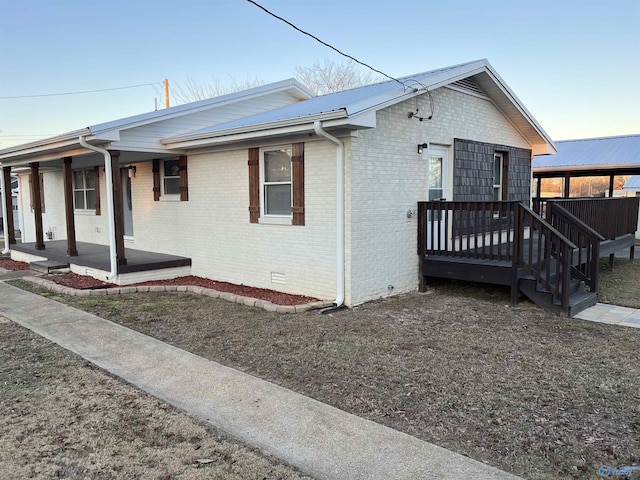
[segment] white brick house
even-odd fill
[[[391,294],[415,290],[418,285],[416,202],[441,197],[452,198],[481,194],[472,187],[476,168],[464,156],[477,145],[495,150],[504,165],[503,185],[488,186],[504,196],[519,198],[530,191],[531,155],[555,153],[553,142],[485,59],[403,78],[403,84],[390,81],[315,98],[294,79],[96,126],[37,142],[0,150],[3,171],[20,175],[23,243],[39,250],[30,253],[13,244],[12,257],[18,259],[48,258],[50,241],[66,244],[72,270],[126,284],[153,277],[162,278],[187,274],[319,298],[353,305]],[[190,266],[158,268],[151,272],[124,267],[127,255],[135,250],[189,258]],[[79,265],[83,244],[110,245],[109,269]]]

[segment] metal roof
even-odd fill
[[[415,89],[420,88],[422,84],[430,85],[435,77],[442,73],[451,72],[477,62],[467,63],[401,78],[399,80],[406,83],[410,88],[403,87],[400,83],[392,80],[311,98],[301,102],[270,111],[196,131],[176,138],[198,136],[208,133],[281,121],[292,120],[334,112],[343,111],[346,116],[354,115],[404,95],[411,96],[415,93]]]
[[[555,142],[558,149],[557,153],[551,156],[543,155],[538,155],[534,157],[533,167],[534,171],[563,170],[607,169],[619,167],[640,167],[640,135],[619,136],[561,141]]]
[[[555,144],[485,58],[474,61],[404,77],[399,82],[391,80],[331,94],[315,97],[302,85],[291,79],[231,94],[91,126],[84,129],[31,143],[0,150],[0,161],[16,162],[37,158],[44,161],[66,155],[76,155],[85,151],[78,146],[78,136],[84,136],[94,144],[120,141],[120,133],[135,128],[228,105],[237,101],[247,100],[285,90],[293,96],[290,105],[185,133],[178,131],[166,131],[155,153],[170,152],[174,149],[187,150],[225,142],[231,143],[241,136],[243,140],[281,134],[299,133],[306,129],[313,131],[313,121],[331,120],[329,127],[368,128],[375,126],[375,111],[464,79],[471,79],[524,136],[536,152],[554,153]],[[137,145],[134,140],[129,139],[128,149],[138,152],[149,151],[148,142]]]
[[[541,150],[547,153],[555,153],[555,146],[551,139],[492,67],[486,59],[483,59],[399,78],[401,83],[392,80],[316,97],[270,111],[176,136],[163,139],[164,145],[177,144],[188,149],[192,140],[201,142],[206,139],[267,129],[289,124],[293,125],[320,119],[352,118],[366,112],[374,111],[437,88],[448,85],[465,78],[473,78],[495,104],[533,145],[542,146]]]
[[[629,178],[625,184],[624,183],[623,189],[640,189],[640,175],[634,175]]]

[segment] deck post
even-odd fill
[[[118,266],[127,264],[124,245],[124,221],[123,206],[122,185],[119,159],[120,155],[120,151],[109,151],[112,158],[112,179],[113,187],[114,209],[115,232],[116,254],[117,262]]]
[[[65,210],[66,222],[67,246],[67,256],[76,256],[78,255],[75,231],[74,204],[73,201],[73,182],[72,161],[72,157],[63,157],[63,173]]]
[[[517,306],[519,295],[519,270],[522,257],[522,252],[524,233],[524,222],[522,216],[523,211],[519,202],[518,204],[514,205],[514,233],[512,263],[510,294],[511,306],[513,307]]]
[[[11,178],[11,167],[2,167],[2,172],[4,179],[5,192],[3,192],[7,215],[7,228],[8,240],[9,244],[16,244],[15,229],[13,218],[13,205],[12,201]]]
[[[42,197],[39,167],[39,162],[33,162],[30,164],[31,172],[31,189],[32,209],[34,214],[35,232],[36,239],[35,246],[35,250],[44,250],[45,248],[43,231],[42,212]]]

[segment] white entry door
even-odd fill
[[[446,148],[430,147],[423,153],[428,164],[427,183],[427,197],[429,201],[444,201],[448,199],[448,193],[447,189],[448,181],[448,152]],[[444,241],[447,234],[444,215],[438,212],[433,215],[429,212],[427,222],[427,244],[428,248],[444,248],[445,243]]]

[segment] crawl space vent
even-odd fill
[[[286,274],[283,273],[271,272],[271,282],[275,284],[284,285],[286,284]]]

